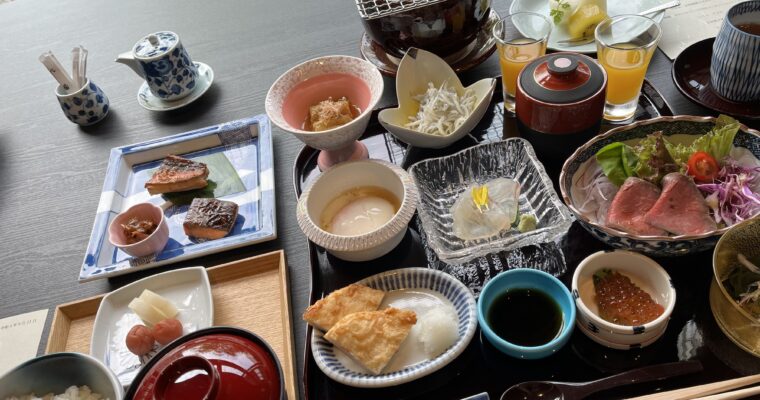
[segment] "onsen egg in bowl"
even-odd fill
[[[384,85],[382,77],[373,64],[355,57],[337,55],[316,58],[293,67],[277,79],[268,91],[265,102],[266,113],[274,124],[281,129],[294,135],[307,145],[321,150],[317,163],[322,171],[342,161],[368,158],[367,147],[356,141],[366,129],[373,109],[382,95]]]
[[[418,199],[417,189],[411,178],[405,170],[387,162],[376,160],[361,160],[342,163],[326,171],[316,179],[300,198],[297,207],[297,218],[300,227],[309,240],[324,248],[334,256],[347,261],[365,261],[377,258],[389,252],[399,244],[405,235],[408,224],[416,210]]]
[[[411,47],[403,58],[399,66],[396,83],[398,107],[385,109],[378,114],[378,119],[382,126],[399,139],[413,146],[424,148],[442,148],[450,145],[467,135],[481,120],[488,108],[496,85],[496,80],[492,78],[482,79],[465,88],[454,71],[444,60],[432,53]]]

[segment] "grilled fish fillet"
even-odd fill
[[[227,235],[234,225],[238,212],[238,206],[236,203],[212,198],[194,198],[184,220],[183,227],[186,234],[191,237],[210,239],[218,239]]]
[[[145,183],[145,187],[151,195],[162,193],[168,193],[185,191],[203,188],[208,184],[207,179],[209,174],[209,170],[206,164],[190,160],[174,155],[169,155],[164,159],[159,167],[154,173],[150,180]]]

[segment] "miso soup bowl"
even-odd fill
[[[387,254],[399,244],[406,233],[408,224],[415,212],[418,202],[418,191],[412,179],[406,171],[399,167],[384,161],[376,160],[361,160],[340,163],[321,174],[301,196],[297,206],[297,219],[300,227],[309,240],[324,248],[331,254],[340,259],[354,262],[371,260]],[[399,200],[400,207],[389,221],[375,230],[361,235],[351,236],[336,235],[326,231],[320,225],[322,213],[331,201],[348,190],[364,186],[376,186],[387,190]]]
[[[595,253],[584,259],[575,270],[572,281],[572,291],[578,311],[577,324],[582,327],[582,332],[605,347],[609,342],[618,346],[612,348],[640,348],[652,343],[664,334],[676,302],[676,291],[667,272],[656,262],[645,255],[625,250],[607,250]],[[654,301],[663,307],[664,311],[659,317],[652,321],[638,326],[629,326],[612,323],[601,318],[597,306],[593,281],[593,275],[603,269],[610,269],[626,276],[634,283],[650,295]]]
[[[568,342],[574,328],[574,322],[576,318],[576,307],[570,292],[561,281],[546,272],[527,268],[520,268],[503,272],[488,281],[480,294],[477,305],[479,323],[483,334],[492,345],[505,354],[520,359],[539,359],[548,357],[560,350]],[[506,341],[493,331],[487,317],[490,308],[498,297],[505,292],[513,289],[532,289],[543,292],[556,302],[562,313],[562,326],[557,336],[546,344],[538,346],[522,346]],[[516,325],[522,321],[514,321]]]

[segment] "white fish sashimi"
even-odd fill
[[[456,236],[464,240],[473,240],[491,237],[508,228],[515,222],[518,210],[520,187],[519,183],[511,179],[503,178],[498,178],[485,183],[488,190],[488,206],[480,209],[475,205],[472,196],[472,190],[477,184],[467,188],[459,197],[451,209],[453,220],[453,231]]]

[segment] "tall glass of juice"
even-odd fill
[[[496,39],[501,70],[504,105],[506,110],[514,113],[517,78],[523,67],[533,60],[545,54],[547,42],[552,28],[551,23],[547,17],[539,14],[527,12],[518,12],[502,19],[493,27],[493,34]]]
[[[598,60],[607,72],[608,78],[604,119],[615,122],[625,122],[634,116],[643,82],[647,69],[661,36],[661,29],[658,23],[651,19],[644,16],[634,15],[619,15],[602,21],[597,27],[595,33]]]

